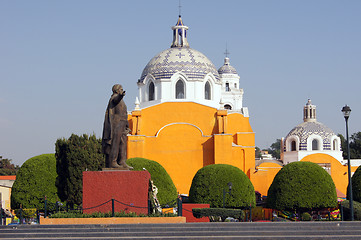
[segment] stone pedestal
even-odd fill
[[[112,212],[112,199],[114,199],[114,211],[117,212],[123,211],[128,212],[133,212],[147,214],[148,212],[148,192],[150,176],[149,171],[130,171],[109,170],[105,171],[87,171],[83,172],[83,205],[84,213],[103,212]]]

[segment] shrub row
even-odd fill
[[[48,217],[51,218],[106,218],[113,217],[112,214],[111,212],[104,213],[100,212],[90,213],[92,214],[87,214],[79,212],[59,212],[53,214]],[[114,217],[175,217],[176,215],[172,213],[160,214],[153,214],[149,215],[141,214],[137,215],[136,213],[132,212],[127,213],[123,211],[119,212],[114,212]]]
[[[245,214],[243,210],[239,209],[235,209],[217,208],[192,208],[193,216],[197,218],[206,217],[219,217],[223,219],[230,217],[238,219],[243,219],[245,216]]]

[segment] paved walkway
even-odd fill
[[[216,239],[346,239],[361,239],[361,222],[258,222],[254,223],[196,223],[174,224],[145,224],[103,225],[31,225],[9,226],[0,226],[0,239],[86,239],[205,239],[209,240]]]

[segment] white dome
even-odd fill
[[[230,64],[230,59],[227,57],[226,56],[224,63],[224,65],[223,66],[219,68],[218,72],[220,75],[223,74],[237,74],[237,73],[236,69],[232,66]]]
[[[323,124],[318,122],[304,122],[298,125],[289,132],[285,139],[287,142],[287,139],[291,137],[296,136],[299,138],[300,144],[300,150],[307,150],[307,141],[308,137],[312,135],[316,135],[320,137],[322,140],[323,146],[325,150],[330,150],[331,148],[331,137],[336,135],[335,134],[330,128],[329,128]]]
[[[185,74],[189,80],[194,80],[203,79],[208,73],[212,73],[219,82],[219,75],[217,70],[214,65],[205,55],[198,51],[188,47],[172,47],[161,52],[151,59],[146,66],[143,71],[139,80],[139,82],[143,82],[146,76],[150,74],[156,79],[168,79],[177,72],[181,72]]]

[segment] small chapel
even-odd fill
[[[129,115],[129,120],[131,132],[128,136],[128,158],[141,157],[156,161],[164,167],[172,179],[177,189],[178,193],[188,195],[193,177],[200,168],[212,164],[228,164],[238,167],[250,177],[255,165],[255,135],[249,122],[248,108],[243,106],[243,90],[239,83],[240,78],[235,68],[231,66],[230,59],[226,56],[224,60],[224,65],[217,69],[211,61],[202,53],[190,47],[188,40],[188,27],[184,25],[180,15],[177,22],[172,28],[173,39],[169,48],[162,51],[151,59],[145,67],[137,83],[139,94],[135,103],[135,108]]]
[[[343,160],[340,138],[328,127],[322,123],[317,121],[316,105],[313,105],[309,98],[303,109],[303,122],[297,125],[288,133],[286,137],[281,139],[281,159],[277,160],[266,160],[256,161],[256,167],[254,172],[251,177],[251,180],[257,190],[263,195],[267,195],[267,192],[275,176],[283,166],[296,161],[304,161],[316,163],[327,171],[331,176],[335,184],[338,196],[344,198],[346,196],[348,181],[348,177],[347,160]],[[360,163],[357,159],[351,162],[351,171],[355,172]]]

